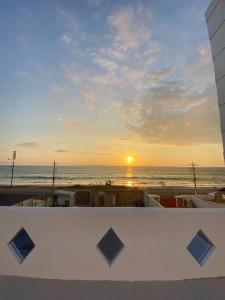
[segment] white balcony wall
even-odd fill
[[[211,44],[212,54],[213,58],[214,58],[220,54],[225,47],[225,21],[223,24],[218,30],[212,38],[211,40]],[[225,11],[224,13],[224,18],[225,16]]]
[[[148,208],[39,208],[1,207],[0,212],[0,275],[20,276],[25,277],[57,279],[90,280],[141,281],[164,280],[177,280],[199,278],[224,277],[225,273],[225,240],[224,236],[225,220],[225,209],[182,209]],[[123,242],[125,247],[111,267],[107,263],[96,247],[99,241],[111,226]],[[186,249],[191,240],[200,229],[201,229],[214,244],[216,248],[204,265],[200,266]],[[22,227],[25,229],[35,243],[35,247],[23,263],[19,264],[9,248],[8,243]]]

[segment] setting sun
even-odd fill
[[[129,164],[131,164],[133,161],[133,156],[129,155],[129,157],[128,155],[126,159]]]

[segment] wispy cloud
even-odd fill
[[[58,149],[53,152],[60,153],[67,153],[68,151],[64,149]]]
[[[135,13],[133,6],[130,5],[125,8],[114,14],[109,16],[108,19],[109,24],[114,27],[117,33],[117,39],[123,44],[125,48],[129,49],[130,48],[135,48],[145,41],[149,40],[151,33],[149,26],[146,26],[142,19],[138,18],[138,17]]]
[[[29,50],[30,48],[30,44],[29,44],[27,36],[23,33],[19,33],[16,37],[16,42],[19,47],[24,50]]]
[[[70,45],[71,44],[73,40],[72,41],[72,37],[67,34],[63,34],[61,37],[60,41],[65,44],[68,45]]]
[[[67,64],[63,63],[60,64],[62,65],[60,65],[63,71],[66,75],[73,83],[78,84],[82,83],[85,77],[82,73],[78,71],[78,69],[74,63]]]
[[[40,144],[36,142],[25,142],[18,144],[19,147],[30,148],[35,148],[40,146]]]
[[[110,71],[112,71],[119,68],[118,67],[118,66],[116,62],[115,61],[104,58],[102,58],[98,57],[100,58],[95,58],[94,61],[95,63],[100,65],[102,67]]]
[[[27,75],[28,77],[28,73],[24,71],[20,71],[22,72],[18,72],[18,75],[26,77]]]
[[[77,130],[87,128],[87,124],[83,122],[76,121],[72,122],[66,123],[64,127],[67,129],[74,130],[74,129]]]
[[[91,110],[93,110],[95,104],[97,100],[97,94],[94,90],[90,89],[85,91],[84,91],[82,95],[83,95],[83,100],[85,105]]]
[[[66,6],[66,2],[60,1],[60,2],[58,1],[56,8],[56,10],[60,19],[65,26],[66,28],[72,32],[78,32],[79,30],[78,21],[74,13],[74,12],[69,11],[68,7]]]
[[[137,134],[150,144],[174,144],[178,145],[191,144],[219,143],[220,139],[219,130],[218,110],[216,104],[216,93],[212,78],[212,67],[208,58],[208,52],[205,47],[201,47],[196,50],[194,57],[196,58],[191,62],[189,61],[180,68],[167,68],[155,73],[151,75],[148,89],[140,94],[138,98],[117,103],[117,110],[124,115],[127,121],[129,129]],[[171,80],[172,74],[180,78]]]
[[[89,4],[94,6],[98,6],[102,4],[104,0],[88,0],[88,2]]]
[[[50,87],[53,92],[57,94],[63,94],[64,93],[64,89],[60,86],[55,84],[52,84]]]

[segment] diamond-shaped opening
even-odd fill
[[[11,241],[8,244],[8,245],[10,249],[16,257],[19,263],[22,263],[25,259],[28,256],[35,246],[34,242],[32,240],[24,228],[21,228]]]
[[[211,253],[214,251],[215,247],[214,245],[203,232],[204,231],[200,230],[198,232],[187,247],[187,249],[194,258],[199,264],[201,266],[207,261]]]
[[[97,247],[104,257],[110,266],[111,266],[114,261],[121,251],[123,250],[124,246],[123,242],[122,242],[112,228],[110,228],[102,238],[97,245]]]

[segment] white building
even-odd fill
[[[209,37],[211,45],[212,55],[214,65],[216,85],[217,86],[218,102],[220,114],[221,128],[223,141],[224,151],[224,158],[225,156],[225,0],[212,0],[205,14],[207,24],[208,28]]]

